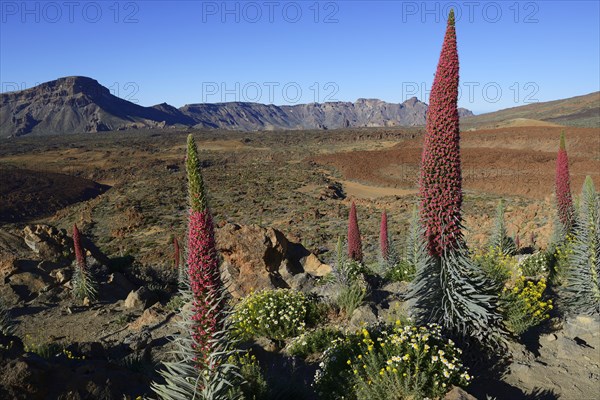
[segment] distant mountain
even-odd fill
[[[360,99],[355,102],[331,102],[281,106],[242,102],[185,105],[179,109],[164,103],[149,107],[140,106],[112,95],[108,89],[91,78],[74,76],[47,82],[26,90],[0,94],[0,137],[16,136],[108,131],[141,128],[158,128],[181,125],[202,128],[215,128],[247,131],[287,129],[332,129],[350,127],[379,127],[424,125],[427,105],[414,97],[400,104],[390,103],[375,99]],[[468,109],[458,109],[461,117],[473,115]]]
[[[158,127],[191,121],[183,116],[167,112],[158,107],[143,107],[112,95],[109,90],[91,78],[81,77],[67,77],[47,82],[26,90],[0,94],[0,131],[4,137],[28,134],[54,134],[80,132],[95,132],[138,127]]]
[[[501,127],[508,126],[525,126],[560,125],[586,127],[600,127],[600,91],[570,98],[552,101],[535,103],[465,118],[461,120],[461,127],[466,128]]]

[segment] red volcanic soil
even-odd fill
[[[461,150],[463,165],[464,190],[485,192],[500,195],[518,195],[534,199],[543,199],[553,193],[556,154],[559,146],[560,131],[565,131],[567,138],[567,147],[573,191],[578,194],[586,175],[591,175],[596,185],[600,188],[600,130],[595,128],[550,127],[513,127],[461,133]],[[400,143],[392,148],[379,150],[347,152],[321,155],[312,159],[318,163],[335,167],[348,179],[370,184],[402,188],[416,188],[418,184],[422,137]]]
[[[0,222],[19,222],[50,215],[67,205],[93,198],[106,191],[109,187],[86,179],[58,173],[35,171],[23,169],[8,169],[0,168]]]

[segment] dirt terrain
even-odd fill
[[[600,129],[593,128],[536,127],[508,128],[463,132],[461,142],[464,188],[466,192],[524,197],[539,200],[552,195],[554,170],[558,139],[563,130],[567,136],[573,189],[578,191],[587,175],[591,174],[596,183],[600,177]],[[325,155],[316,157],[316,162],[332,166],[341,171],[345,178],[355,181],[390,187],[413,189],[417,187],[422,142],[420,138],[402,142],[389,149],[373,151],[356,151]]]
[[[0,189],[0,222],[7,222],[20,221],[50,215],[67,205],[88,200],[105,192],[110,187],[89,180],[64,174],[45,171],[36,171],[12,168],[0,168],[0,181],[2,185]]]
[[[132,396],[147,393],[149,380],[154,378],[156,364],[166,355],[174,312],[169,302],[176,291],[172,241],[174,235],[184,242],[186,213],[185,140],[188,131],[159,131],[106,132],[100,135],[53,136],[41,139],[24,137],[4,142],[0,152],[0,170],[51,177],[52,182],[68,182],[57,186],[31,179],[2,198],[2,207],[28,201],[41,185],[57,211],[48,216],[13,212],[16,218],[0,225],[0,294],[14,308],[18,335],[29,343],[77,343],[74,352],[95,359],[98,379],[110,380],[113,389]],[[220,131],[195,131],[213,214],[220,230],[235,224],[279,229],[290,242],[299,243],[326,263],[332,261],[338,236],[345,236],[349,202],[356,201],[367,264],[376,262],[380,213],[385,209],[389,214],[390,235],[396,246],[403,242],[411,209],[416,200],[422,128],[240,133]],[[509,235],[521,234],[522,245],[545,246],[550,236],[553,216],[552,199],[555,157],[561,130],[566,131],[574,193],[579,193],[584,176],[589,174],[600,187],[600,137],[598,129],[537,126],[464,132],[462,144],[465,189],[464,216],[470,242],[479,246],[487,235],[498,198],[506,198]],[[501,399],[584,399],[600,385],[600,353],[595,321],[571,321],[568,329],[539,333],[532,340],[534,350],[521,347],[512,350],[514,361],[503,380],[475,382],[471,392],[482,399],[488,394]],[[73,222],[77,223],[94,252],[89,253],[103,293],[98,303],[86,308],[74,303],[67,292],[71,258],[68,239]],[[49,257],[32,251],[24,241],[24,232],[36,224],[47,224],[66,231],[54,234],[64,246]],[[72,370],[85,379],[89,365],[80,360],[58,365],[18,358],[9,371],[24,368],[42,388],[45,384],[42,371],[55,368],[57,378]],[[6,175],[0,175],[3,197],[8,194]],[[134,384],[130,386],[116,375],[126,372]],[[138,303],[129,298],[131,292],[140,291]],[[88,188],[105,188],[88,196]],[[55,395],[51,391],[27,398]]]

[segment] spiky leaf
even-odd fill
[[[585,181],[582,192],[580,211],[574,233],[575,238],[572,251],[569,257],[569,266],[566,272],[566,281],[563,296],[569,312],[573,314],[581,313],[595,315],[600,314],[600,284],[599,280],[600,270],[600,215],[599,211],[600,203],[592,179],[588,176]]]

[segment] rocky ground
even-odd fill
[[[103,194],[65,200],[57,211],[0,225],[0,298],[9,305],[16,323],[15,336],[0,344],[0,398],[46,399],[121,398],[149,394],[149,381],[157,379],[156,368],[167,355],[176,317],[176,271],[173,267],[173,236],[184,242],[186,206],[183,154],[186,132],[159,132],[108,133],[102,137],[80,136],[20,139],[0,148],[0,169],[40,171],[63,174],[52,195],[58,196],[69,177],[88,180],[108,188]],[[356,200],[368,264],[375,262],[380,213],[385,208],[390,215],[390,231],[397,245],[403,240],[410,210],[416,198],[419,129],[368,129],[333,132],[314,131],[247,134],[197,131],[197,141],[202,153],[206,182],[218,227],[217,236],[224,276],[232,280],[231,293],[236,298],[263,287],[290,287],[298,290],[320,292],[319,279],[330,270],[337,237],[345,234],[348,203]],[[523,245],[545,246],[551,230],[552,211],[551,202],[553,161],[557,132],[518,129],[465,133],[465,164],[477,172],[492,164],[498,174],[466,181],[465,218],[472,246],[480,244],[491,227],[492,213],[499,197],[508,198],[509,233],[520,233]],[[520,344],[510,345],[511,362],[503,378],[479,379],[468,390],[478,398],[519,399],[592,399],[600,390],[600,326],[597,321],[582,317],[563,322],[558,319]],[[99,300],[87,305],[75,302],[70,295],[73,254],[69,230],[75,222],[82,230],[89,260],[99,285]],[[598,180],[599,162],[593,130],[567,128],[569,150],[573,166],[574,189],[586,173]],[[399,301],[406,288],[401,283],[382,287],[348,320],[350,325],[391,318],[404,305]],[[270,370],[297,371],[286,375],[308,386],[317,363],[306,365],[273,352],[268,343],[259,343],[263,361]],[[23,205],[0,192],[0,204],[14,215],[24,216]],[[512,172],[528,179],[529,192],[520,184],[510,184]],[[517,165],[499,155],[500,149],[518,152]],[[30,350],[47,355],[61,354],[57,357],[41,357]],[[468,398],[455,391],[452,398]]]

